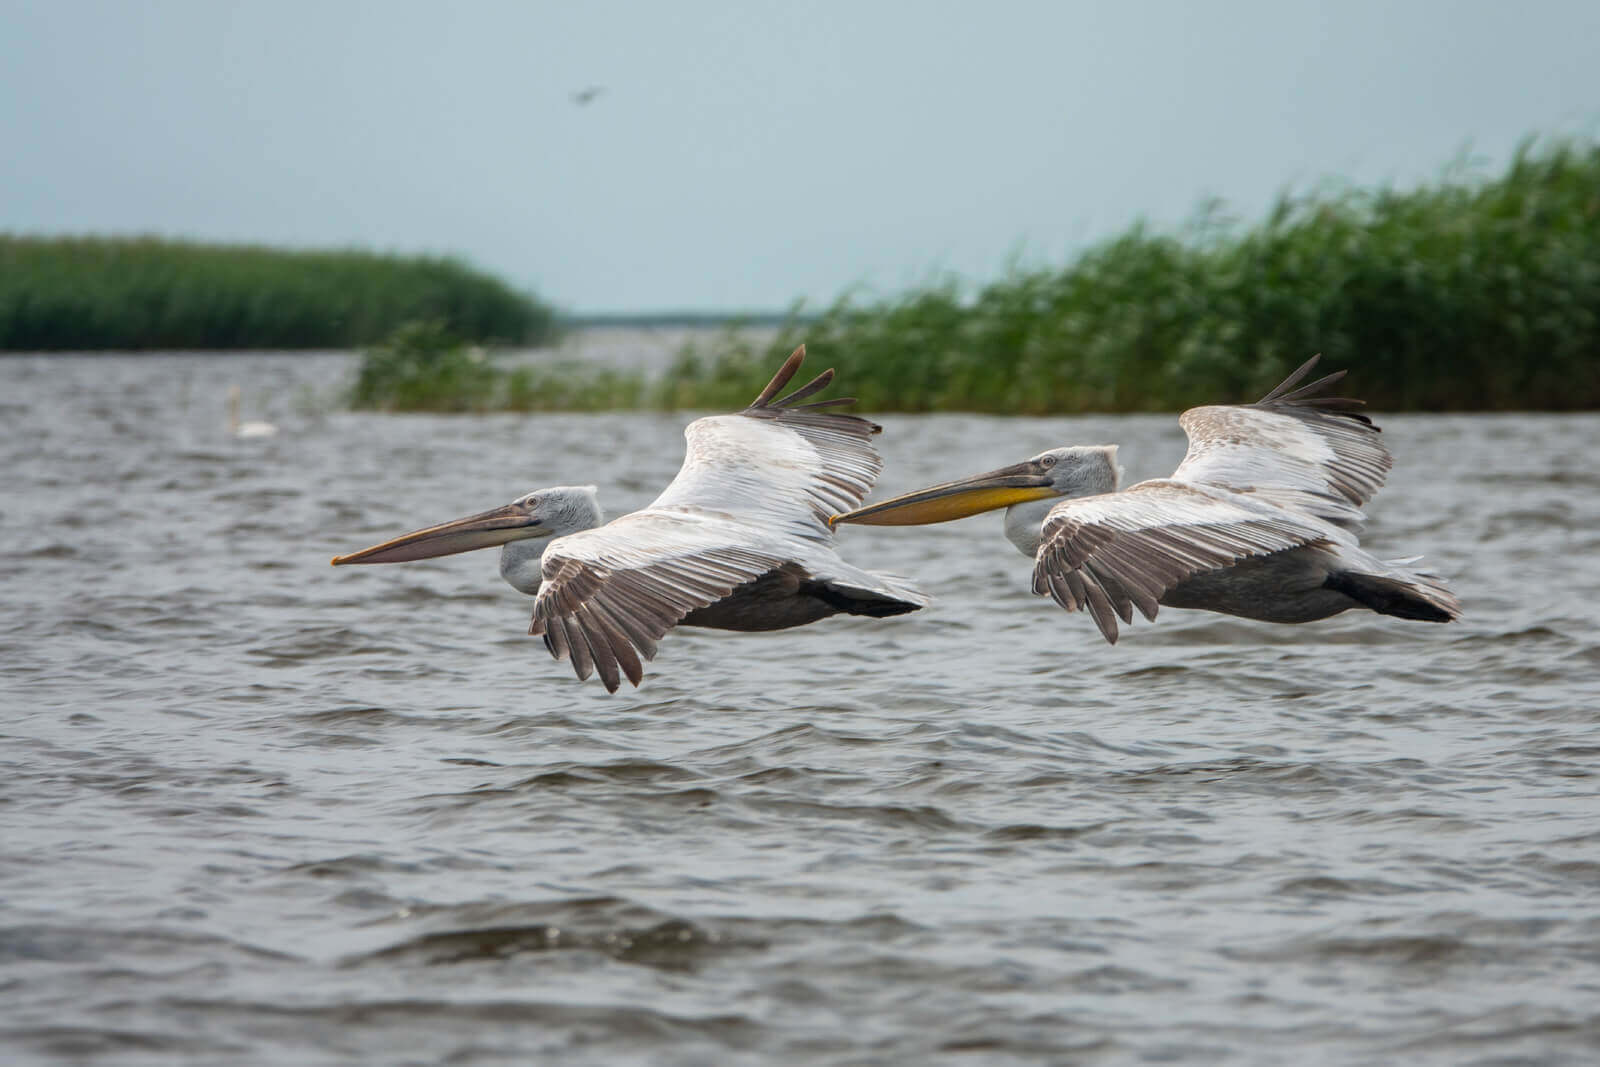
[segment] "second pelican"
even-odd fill
[[[905,494],[833,517],[831,522],[920,526],[1006,507],[1006,536],[1035,563],[1032,588],[1070,611],[1088,609],[1108,643],[1118,640],[1118,619],[1131,624],[1135,608],[1153,622],[1159,605],[1207,610],[1260,621],[1294,623],[1322,619],[1356,607],[1411,620],[1447,622],[1460,616],[1459,602],[1439,577],[1408,568],[1415,560],[1381,561],[1361,548],[1357,536],[1365,517],[1360,509],[1382,484],[1392,461],[1369,418],[1359,412],[1360,401],[1319,395],[1344,376],[1343,370],[1296,389],[1318,360],[1313,356],[1267,396],[1254,404],[1196,407],[1179,417],[1190,441],[1185,459],[1170,478],[1145,481],[1121,490],[1116,445],[1054,448],[1016,465]]]

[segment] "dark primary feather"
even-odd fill
[[[546,637],[546,645],[557,659],[569,658],[579,679],[598,671],[608,690],[614,692],[620,683],[619,668],[635,686],[642,678],[642,662],[654,658],[657,641],[690,611],[721,599],[735,588],[783,562],[772,555],[731,547],[673,559],[659,559],[634,569],[615,569],[589,561],[566,558],[555,561],[536,601],[529,633]]]
[[[800,345],[791,354],[751,404],[750,409],[764,408],[774,399],[794,376],[805,359],[805,345]],[[819,375],[819,379],[831,379],[834,372],[830,369]]]

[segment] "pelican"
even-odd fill
[[[271,437],[277,434],[278,429],[273,423],[262,421],[241,421],[240,414],[241,388],[236,384],[229,387],[227,398],[229,417],[229,432],[232,436],[243,439]]]
[[[863,418],[828,410],[855,400],[842,398],[800,403],[831,383],[831,368],[782,399],[776,399],[805,360],[804,346],[798,347],[751,405],[737,414],[700,418],[686,426],[687,453],[678,474],[650,506],[605,523],[594,486],[564,486],[534,491],[503,507],[426,528],[332,560],[333,565],[402,562],[501,545],[500,574],[511,586],[535,598],[530,634],[540,635],[556,659],[569,659],[579,680],[597,672],[608,691],[616,692],[624,675],[637,688],[661,638],[677,624],[741,631],[765,631],[804,625],[838,613],[886,618],[925,607],[928,598],[903,579],[857,569],[836,555],[829,515],[860,504],[882,467],[870,438],[882,428]]]
[[[1438,576],[1409,568],[1416,560],[1381,561],[1362,549],[1357,537],[1365,517],[1361,509],[1380,487],[1393,461],[1358,400],[1321,395],[1346,372],[1340,371],[1296,389],[1320,358],[1314,356],[1255,404],[1197,407],[1178,419],[1189,439],[1187,454],[1172,476],[1122,488],[1116,445],[1054,448],[1013,466],[923,489],[833,517],[830,521],[901,526],[942,522],[1005,506],[1005,536],[1035,563],[1031,588],[1069,611],[1087,609],[1107,642],[1116,643],[1119,619],[1131,625],[1135,608],[1153,623],[1159,605],[1204,610],[1275,623],[1303,623],[1359,608],[1414,621],[1447,622],[1460,616],[1460,603]]]

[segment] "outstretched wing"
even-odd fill
[[[1033,592],[1050,596],[1069,612],[1087,608],[1106,640],[1114,645],[1118,636],[1117,617],[1130,624],[1135,606],[1148,620],[1155,620],[1160,597],[1187,577],[1247,559],[1325,540],[1328,530],[1294,513],[1229,499],[1228,495],[1175,481],[1146,481],[1121,492],[1064,500],[1051,509],[1044,523],[1033,576]]]
[[[743,544],[741,525],[712,517],[646,511],[621,517],[603,527],[562,537],[551,544],[542,558],[542,583],[535,603],[530,633],[542,636],[555,658],[570,660],[580,680],[597,671],[609,692],[620,685],[619,671],[636,687],[643,675],[642,660],[654,659],[657,641],[690,611],[716,602],[736,588],[785,563],[783,556],[767,547]]]
[[[687,453],[678,474],[649,508],[696,511],[736,516],[786,535],[822,543],[832,542],[829,516],[860,506],[882,468],[871,439],[882,428],[864,418],[828,410],[855,401],[847,397],[800,404],[833,381],[831,368],[781,400],[774,399],[797,371],[806,354],[802,345],[791,355],[763,392],[742,413],[697,419],[686,428]]]
[[[1305,511],[1346,527],[1357,527],[1363,518],[1360,509],[1382,485],[1393,461],[1370,418],[1360,412],[1360,400],[1320,395],[1344,376],[1343,370],[1296,389],[1320,358],[1315,355],[1260,401],[1250,405],[1204,406],[1185,411],[1179,421],[1190,439],[1187,454],[1171,478],[1177,481],[1216,486],[1255,495],[1263,501]]]
[[[642,677],[642,660],[653,659],[657,641],[690,611],[716,602],[736,588],[791,560],[802,542],[831,542],[827,516],[860,505],[882,466],[869,438],[881,429],[868,420],[827,410],[854,401],[848,397],[801,404],[832,381],[832,369],[781,399],[776,398],[804,361],[804,346],[796,350],[753,403],[740,414],[698,419],[685,429],[689,449],[679,473],[651,506],[596,529],[561,537],[545,551],[530,633],[541,634],[557,659],[569,658],[581,679],[597,671],[609,690],[615,691],[623,674],[637,687]]]

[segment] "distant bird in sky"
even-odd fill
[[[240,414],[241,388],[236,384],[229,387],[227,401],[229,420],[228,425],[230,435],[243,439],[262,438],[274,436],[278,433],[278,429],[274,424],[264,421],[241,421]]]
[[[587,106],[608,90],[605,86],[593,85],[570,94],[570,98],[576,106]]]
[[[1448,622],[1460,616],[1460,603],[1438,576],[1410,568],[1415,559],[1382,561],[1359,546],[1363,506],[1381,486],[1393,460],[1357,400],[1318,395],[1345,375],[1343,370],[1296,389],[1318,360],[1315,356],[1255,404],[1199,407],[1186,411],[1179,420],[1190,440],[1186,457],[1170,478],[1144,481],[1122,490],[1115,445],[1057,448],[996,471],[915,491],[834,517],[829,521],[901,526],[935,523],[1006,507],[1006,537],[1035,562],[1032,587],[1070,611],[1088,610],[1108,643],[1118,640],[1117,618],[1131,624],[1134,608],[1153,622],[1159,605],[1206,610],[1260,621],[1294,623],[1322,619],[1356,607],[1415,621]]]
[[[798,347],[752,404],[737,414],[699,418],[686,426],[687,453],[676,477],[650,506],[605,523],[593,486],[567,486],[535,491],[503,507],[428,528],[332,560],[333,565],[402,562],[501,545],[500,574],[513,588],[536,597],[529,633],[541,636],[556,659],[569,659],[580,680],[598,673],[609,692],[618,689],[622,675],[637,687],[659,639],[678,624],[741,631],[766,631],[804,625],[838,613],[884,618],[925,607],[928,599],[906,580],[853,567],[836,554],[828,516],[860,504],[882,467],[870,438],[881,428],[864,418],[827,410],[855,402],[845,397],[800,404],[831,383],[832,369],[778,400],[804,359],[804,346]]]

